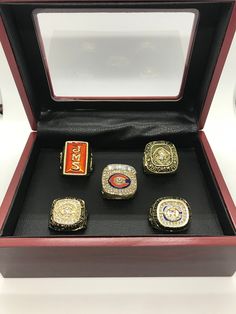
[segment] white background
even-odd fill
[[[110,314],[153,313],[224,314],[236,314],[236,276],[228,278],[117,278],[83,279],[79,278],[71,279],[6,279],[0,278],[0,313],[4,314],[63,313],[79,313],[84,314],[97,313]],[[236,38],[235,38],[218,88],[211,109],[205,130],[224,176],[235,202],[236,202],[236,166],[235,162],[236,152],[236,108],[235,104],[236,84]],[[0,201],[2,200],[29,133],[30,129],[2,50],[0,50],[0,85],[5,114],[0,119]]]

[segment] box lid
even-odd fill
[[[1,41],[9,62],[32,127],[36,129],[37,121],[60,120],[59,126],[66,119],[70,120],[72,116],[86,112],[97,112],[96,116],[106,120],[106,112],[109,117],[114,110],[120,114],[127,112],[134,117],[158,121],[169,120],[173,130],[177,129],[196,130],[203,127],[236,26],[236,10],[234,1],[184,1],[174,2],[168,1],[140,2],[136,1],[126,2],[112,1],[108,2],[50,1],[13,1],[1,1]]]

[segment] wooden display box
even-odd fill
[[[236,271],[236,208],[227,188],[205,135],[202,131],[210,106],[236,27],[236,7],[234,1],[135,1],[85,2],[75,1],[10,1],[0,1],[1,14],[0,27],[1,41],[30,123],[32,130],[1,207],[0,216],[0,271],[4,277],[65,277],[88,276],[230,276]],[[188,199],[192,209],[192,223],[188,231],[178,234],[162,234],[152,229],[147,220],[148,210],[155,200],[163,196],[178,196]],[[89,214],[88,228],[83,232],[71,234],[53,232],[48,229],[48,219],[52,201],[57,198],[67,196],[80,197],[85,200]],[[104,200],[101,195],[101,174],[104,167],[111,163],[127,163],[137,168],[138,190],[133,200],[120,201]],[[59,155],[65,140],[89,140],[94,152],[95,171],[88,177],[64,177],[59,172]],[[143,173],[142,160],[144,147],[147,142],[160,139],[169,140],[176,145],[180,159],[179,169],[175,175],[151,176]],[[194,14],[187,50],[177,39],[186,39],[181,31],[172,33],[172,27],[165,26],[172,20],[167,14]],[[59,13],[63,29],[65,13],[78,20],[77,33],[69,36],[63,41],[53,28]],[[61,87],[55,83],[55,74],[59,68],[59,75],[70,66],[70,62],[75,62],[75,71],[71,71]],[[178,92],[162,93],[166,87],[171,88],[175,71],[181,77]],[[48,37],[45,41],[46,32],[42,27],[46,14],[53,14]],[[159,13],[167,15],[163,22],[163,29],[156,30],[162,17]],[[63,53],[66,44],[69,52],[74,50],[77,54],[67,55]],[[146,19],[145,14],[153,14],[144,24],[138,19]],[[139,43],[146,52],[138,51]],[[178,52],[183,53],[185,62],[181,63],[182,57]],[[100,13],[104,13],[102,26]],[[76,73],[77,67],[83,75]],[[155,86],[160,89],[155,94]],[[179,61],[180,67],[174,67]],[[90,57],[95,52],[96,58]]]

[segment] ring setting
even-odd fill
[[[190,206],[186,200],[182,198],[165,197],[157,199],[150,209],[149,212],[149,221],[154,229],[157,229],[166,232],[177,232],[186,230],[189,226],[191,218],[191,211]]]
[[[88,175],[92,172],[93,168],[93,160],[91,151],[90,146],[88,142],[78,141],[66,141],[64,147],[63,151],[60,155],[60,167],[62,170],[62,174],[64,175],[79,176],[84,176]]]
[[[128,165],[122,164],[110,164],[105,167],[102,174],[102,193],[104,198],[111,199],[128,199],[133,197],[136,192],[137,188],[137,182],[136,171],[134,167]]]
[[[166,141],[152,141],[154,142],[149,142],[145,147],[144,151],[143,164],[144,172],[150,174],[163,174],[174,173],[177,171],[179,162],[178,155],[175,145],[173,143]]]
[[[84,201],[81,199],[72,198],[68,197],[69,198],[63,198],[54,200],[52,206],[50,214],[49,223],[49,228],[55,231],[77,231],[86,228],[87,224],[87,220],[88,216]]]

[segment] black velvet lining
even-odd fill
[[[94,152],[95,169],[90,177],[67,177],[60,175],[59,166],[59,147],[45,147],[39,139],[36,143],[24,175],[3,232],[3,236],[31,237],[72,236],[166,236],[153,230],[149,224],[147,218],[148,209],[157,198],[164,196],[176,196],[186,198],[192,206],[192,225],[188,231],[176,236],[186,235],[191,236],[207,236],[228,235],[234,233],[226,209],[215,184],[205,157],[197,138],[192,145],[177,146],[180,159],[179,171],[174,175],[153,176],[144,174],[142,167],[143,147],[139,146],[135,149],[125,149],[97,148]],[[72,234],[59,234],[48,229],[48,220],[51,204],[54,199],[67,196],[78,197],[84,199],[89,213],[88,227],[85,231]],[[102,170],[108,163],[126,163],[135,167],[137,171],[138,183],[138,190],[133,200],[103,200],[101,193],[101,178]]]
[[[193,119],[198,120],[200,115],[215,65],[221,47],[232,9],[233,1],[225,2],[208,3],[204,1],[196,3],[192,2],[149,2],[121,2],[87,3],[89,2],[59,4],[55,3],[41,3],[1,4],[1,12],[7,31],[25,86],[34,113],[37,119],[40,119],[42,112],[47,113],[51,111],[72,111],[81,108],[91,109],[126,110],[158,110],[156,111],[166,110],[176,112],[183,111]],[[83,9],[139,9],[143,10],[160,9],[195,9],[199,11],[199,18],[195,42],[183,97],[180,101],[174,102],[165,101],[163,102],[134,102],[130,103],[126,101],[108,102],[95,102],[91,101],[87,102],[56,102],[51,97],[47,81],[33,24],[32,13],[34,9],[52,9],[57,8],[64,9],[68,8]]]
[[[73,112],[51,112],[44,115],[38,125],[38,134],[44,146],[47,145],[48,147],[57,146],[62,147],[64,143],[67,139],[75,139],[79,137],[80,140],[90,141],[92,147],[105,148],[130,148],[143,147],[149,141],[154,140],[158,137],[163,138],[167,137],[171,140],[191,145],[192,140],[197,131],[196,122],[193,118],[191,119],[188,115],[181,111],[177,112],[165,111],[117,111],[98,111],[94,110],[88,111],[80,111]]]

